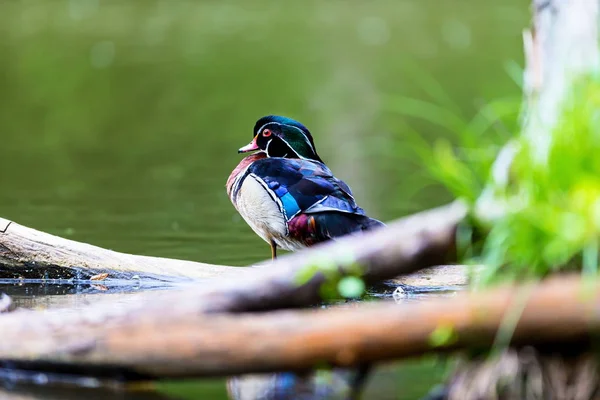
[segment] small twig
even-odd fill
[[[91,277],[90,280],[95,281],[102,281],[106,279],[109,275],[108,273],[100,273],[102,274],[98,274]]]
[[[5,218],[0,218],[0,233],[5,233],[10,225],[12,224],[12,221],[4,219]]]

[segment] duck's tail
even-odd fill
[[[365,218],[361,223],[361,230],[369,230],[381,227],[385,227],[385,224],[379,220],[368,217],[363,217]]]
[[[362,215],[337,212],[328,212],[326,213],[317,213],[313,214],[317,236],[324,240],[335,238],[358,232],[365,231],[385,226],[383,223],[375,219]]]

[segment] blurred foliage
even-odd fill
[[[362,297],[366,290],[366,286],[361,277],[364,273],[364,267],[357,262],[355,257],[351,248],[341,249],[337,255],[324,253],[313,256],[298,272],[296,278],[296,282],[300,285],[305,284],[319,274],[322,274],[325,279],[320,288],[320,295],[323,300],[333,300],[343,298],[358,298]]]
[[[433,121],[452,133],[446,137],[438,138],[432,145],[421,136],[418,132],[407,130],[407,143],[417,161],[425,167],[424,171],[430,175],[421,177],[422,181],[441,182],[456,196],[473,203],[478,197],[489,179],[489,171],[502,145],[511,138],[510,132],[517,128],[517,120],[520,104],[520,98],[514,97],[489,102],[470,120],[466,120],[462,117],[434,103],[421,102],[415,105],[416,108],[434,110],[429,112],[420,112],[425,120],[432,115],[439,115]],[[399,107],[397,112],[406,113],[407,108]],[[415,102],[410,99],[400,99],[404,102]]]
[[[430,334],[429,339],[429,344],[433,347],[448,347],[454,344],[458,340],[458,336],[455,329],[452,325],[445,324],[441,324]]]
[[[555,128],[547,133],[550,137],[549,157],[545,163],[535,162],[536,146],[527,135],[518,139],[519,148],[511,172],[511,184],[494,188],[495,197],[505,204],[504,213],[501,218],[494,220],[483,250],[482,261],[491,267],[484,279],[517,279],[542,276],[554,271],[569,269],[582,269],[586,273],[596,275],[598,262],[598,240],[600,236],[600,159],[596,156],[600,150],[600,76],[592,76],[577,82],[566,100]]]
[[[598,265],[598,242],[600,235],[600,162],[597,155],[600,150],[600,126],[598,110],[600,106],[600,76],[591,76],[577,81],[565,102],[556,126],[551,132],[543,132],[550,136],[550,150],[546,162],[540,163],[537,156],[539,150],[529,135],[522,134],[516,138],[516,154],[511,168],[509,184],[496,183],[490,176],[490,167],[497,154],[490,153],[482,157],[478,150],[459,148],[456,152],[448,142],[442,142],[432,149],[421,151],[434,159],[432,172],[458,197],[476,207],[478,202],[490,201],[490,192],[496,207],[501,207],[501,213],[488,219],[480,215],[478,221],[488,231],[480,252],[469,261],[487,265],[478,283],[485,284],[500,281],[542,277],[554,271],[574,269],[596,276]],[[465,129],[463,137],[468,143],[472,142],[473,132]]]

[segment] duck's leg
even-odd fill
[[[271,250],[272,260],[275,260],[277,257],[277,247],[276,243],[272,240],[270,240],[270,244]]]

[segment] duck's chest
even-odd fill
[[[280,202],[274,193],[261,178],[246,171],[249,166],[254,160],[250,160],[250,162],[242,163],[234,171],[228,182],[227,188],[229,196],[234,206],[243,218],[258,236],[267,242],[273,241],[280,247],[287,250],[297,250],[305,246],[292,240],[289,236],[288,224]]]

